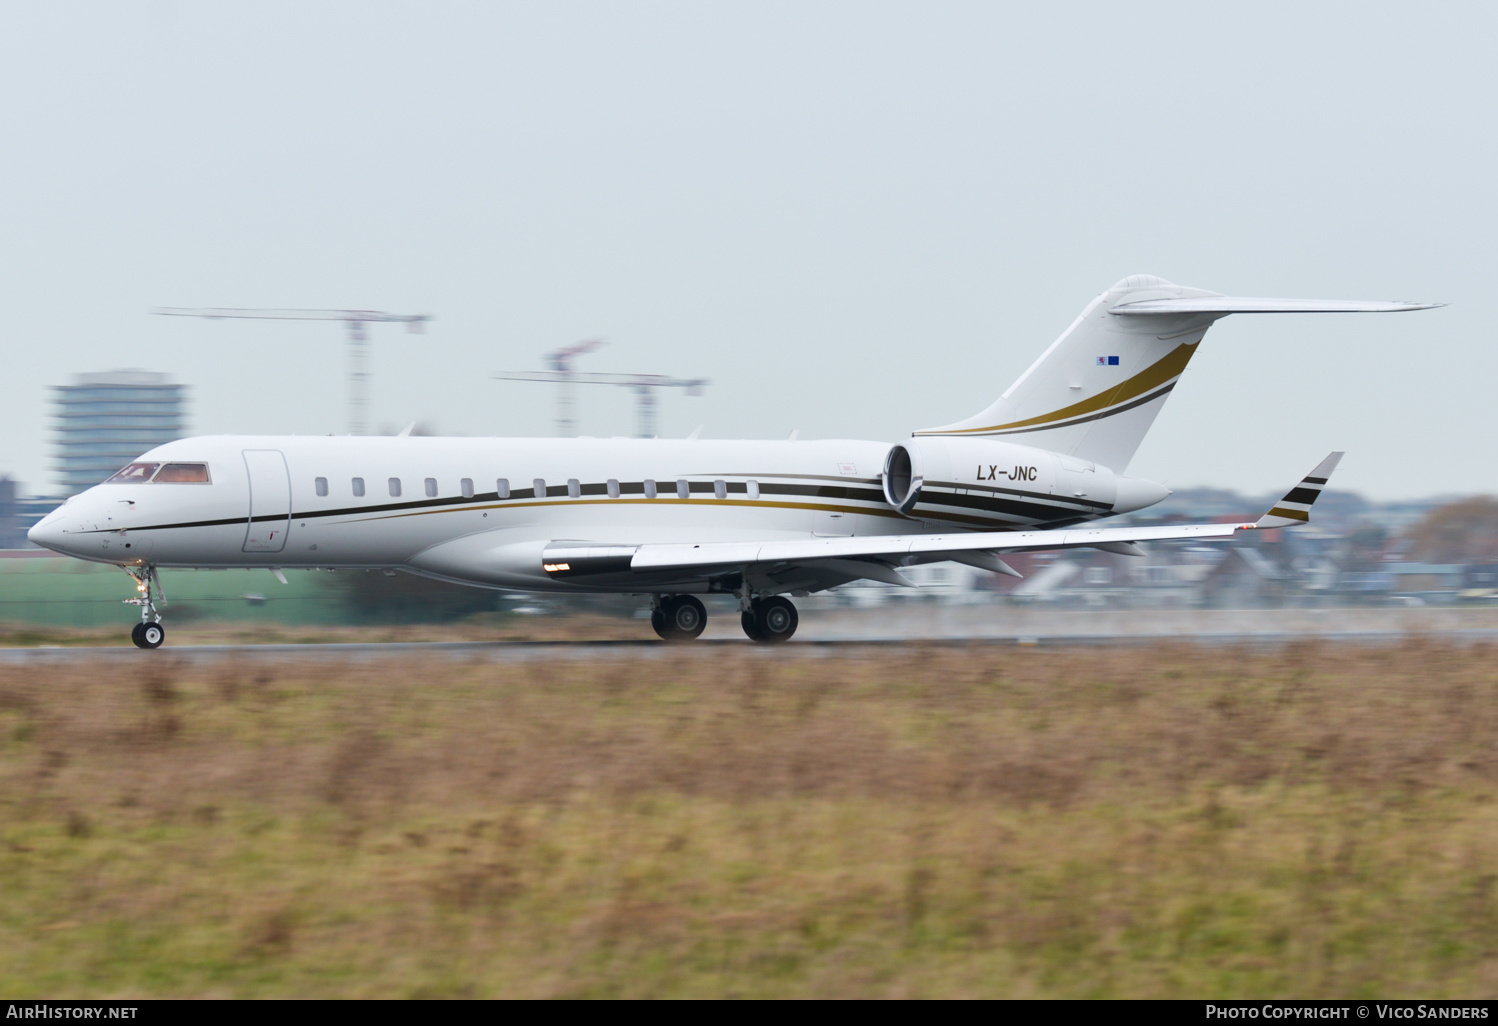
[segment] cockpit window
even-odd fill
[[[137,462],[124,468],[108,479],[107,483],[145,483],[149,481],[161,465],[157,463]]]
[[[164,465],[155,477],[153,483],[211,483],[207,464],[193,463],[169,463]]]

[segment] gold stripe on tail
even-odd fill
[[[916,435],[945,435],[978,434],[1051,424],[1103,410],[1132,400],[1180,375],[1194,354],[1199,341],[1178,346],[1164,357],[1141,372],[1090,398],[1055,411],[1011,423],[946,431],[920,431]]]

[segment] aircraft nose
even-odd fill
[[[62,511],[60,509],[49,514],[27,531],[27,539],[37,546],[61,552],[64,538]]]
[[[27,534],[28,539],[39,546],[67,555],[77,555],[85,540],[98,526],[97,504],[86,492],[71,498],[32,527]]]

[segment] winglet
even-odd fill
[[[1308,522],[1310,507],[1315,502],[1344,453],[1339,451],[1332,453],[1320,463],[1292,490],[1253,525],[1257,528],[1269,528],[1291,526]]]

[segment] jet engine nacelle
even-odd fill
[[[922,491],[930,486],[943,489],[986,488],[1102,503],[1114,514],[1145,508],[1167,497],[1171,491],[1155,482],[1116,474],[1108,467],[1050,451],[991,439],[950,437],[920,437],[892,446],[886,457],[882,478],[885,499],[894,509],[913,519],[921,519]]]

